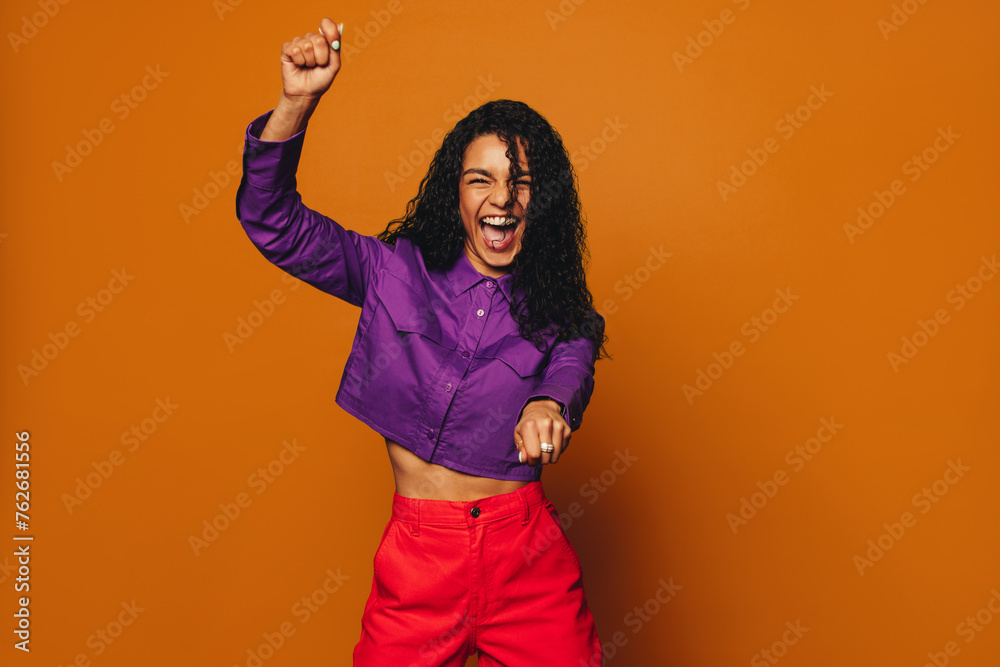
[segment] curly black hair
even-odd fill
[[[506,154],[511,164],[509,210],[516,204],[515,185],[521,173],[517,151],[517,139],[524,141],[531,179],[530,192],[521,247],[512,261],[513,289],[522,288],[526,297],[511,304],[511,315],[518,323],[520,334],[543,350],[546,343],[539,331],[556,332],[556,342],[583,337],[590,338],[598,348],[596,359],[611,358],[603,347],[608,338],[593,306],[593,298],[586,284],[583,257],[589,257],[584,222],[577,193],[576,176],[560,135],[540,114],[523,102],[502,99],[489,101],[466,115],[444,138],[420,184],[418,194],[407,203],[405,216],[394,220],[376,237],[393,245],[398,237],[410,239],[421,251],[426,267],[430,270],[451,267],[463,251],[465,233],[459,207],[459,187],[463,158],[468,145],[479,136],[496,135],[507,145]]]

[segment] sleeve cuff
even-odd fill
[[[537,394],[528,397],[525,402],[520,411],[518,421],[524,410],[531,401],[538,399],[549,399],[554,401],[560,405],[561,411],[561,416],[574,431],[578,425],[573,423],[569,412],[569,404],[568,400],[547,394]]]
[[[280,141],[263,141],[259,138],[274,110],[273,109],[253,120],[246,128],[243,158],[244,171],[248,184],[258,188],[272,190],[295,187],[295,177],[302,149],[306,127],[287,139]]]

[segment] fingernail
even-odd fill
[[[339,23],[341,24],[338,24],[338,30],[340,35],[342,36],[343,32],[343,28],[344,24],[343,23]]]
[[[333,50],[337,51],[340,47],[340,40],[336,40],[332,43],[331,47],[332,45]]]
[[[518,455],[519,461],[519,462],[524,463],[525,461],[524,456],[524,452],[520,452],[519,450],[519,457]]]

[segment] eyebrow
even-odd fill
[[[489,171],[485,169],[479,168],[469,168],[462,173],[463,177],[470,173],[475,173],[483,175],[492,178],[493,174]],[[521,172],[520,176],[531,176],[530,172],[525,171]]]

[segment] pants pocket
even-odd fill
[[[385,555],[390,538],[390,534],[396,524],[395,518],[391,516],[385,527],[381,538],[373,559],[373,574],[376,593],[380,598],[384,596],[381,573],[381,565]]]
[[[560,517],[557,509],[551,501],[547,501],[541,506],[542,522],[540,526],[546,538],[559,543],[558,547],[564,550],[570,557],[575,568],[582,574],[582,566],[576,551],[562,527]]]

